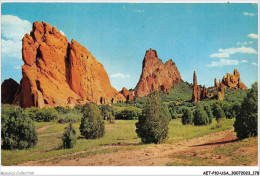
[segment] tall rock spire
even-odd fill
[[[193,91],[192,100],[193,102],[197,102],[198,100],[198,91],[197,80],[196,73],[194,70],[193,79]]]

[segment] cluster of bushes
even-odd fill
[[[214,113],[217,107],[222,109],[224,112],[224,117],[228,118],[226,119],[231,119],[236,117],[238,114],[241,107],[241,103],[240,103],[237,101],[232,102],[222,101],[215,101],[211,102],[211,107]]]
[[[1,128],[2,148],[5,149],[10,149],[8,150],[17,149],[27,149],[32,147],[36,145],[38,141],[38,136],[36,130],[35,125],[31,118],[25,113],[23,111],[20,107],[10,106],[4,106],[6,107],[2,107],[1,122]]]
[[[83,116],[82,116],[80,125],[79,130],[80,130],[80,134],[86,138],[87,139],[96,139],[104,136],[105,130],[105,124],[103,120],[102,112],[96,104],[92,103],[90,104],[86,104],[82,109]],[[76,142],[76,132],[72,125],[72,123],[70,123],[65,129],[65,131],[62,138],[63,142],[63,148],[72,148],[75,146]],[[107,113],[111,113],[105,108],[109,108],[107,107],[102,107],[104,111],[103,113],[105,114]]]
[[[78,113],[68,112],[70,113],[62,114],[58,114],[58,118],[57,122],[60,123],[64,124],[65,123],[73,123],[80,122],[82,117],[82,113]]]
[[[183,110],[182,123],[184,125],[189,124],[193,124],[197,126],[206,125],[208,125],[212,123],[213,115],[210,106],[206,104],[207,105],[202,106],[201,104],[197,104],[195,109],[193,113],[191,110],[191,108],[186,108]]]
[[[175,119],[179,116],[178,115],[176,111],[176,104],[174,103],[169,103],[168,105],[168,109],[172,119]]]
[[[24,114],[28,115],[32,120],[39,122],[46,122],[55,121],[58,117],[58,111],[56,109],[52,108],[42,108],[42,109],[34,107],[30,107],[32,108],[28,108],[24,110]]]
[[[139,108],[131,106],[127,106],[125,107],[119,108],[115,108],[113,112],[115,116],[116,119],[127,120],[136,120],[141,116],[142,112],[143,111]]]

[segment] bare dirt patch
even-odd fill
[[[253,146],[254,147],[244,147],[237,150],[235,152],[240,155],[248,155],[256,153],[258,153],[258,151],[257,147]]]
[[[43,127],[42,127],[36,130],[38,133],[44,132],[45,131],[49,128],[53,126],[54,125],[48,125]]]
[[[226,130],[228,131],[223,131],[192,139],[180,141],[179,143],[173,144],[165,144],[153,145],[146,147],[137,149],[127,150],[119,150],[121,151],[99,154],[92,156],[88,156],[83,158],[69,159],[63,159],[58,162],[52,162],[42,163],[34,161],[20,165],[46,165],[50,166],[54,165],[67,166],[164,166],[169,162],[173,161],[173,156],[178,155],[183,153],[196,155],[196,151],[201,150],[206,150],[214,148],[218,146],[227,145],[236,141],[236,137],[232,130]],[[203,157],[207,158],[211,158],[215,160],[220,160],[217,162],[222,163],[221,159],[224,160],[228,159],[221,156],[217,156],[205,153]],[[110,147],[115,147],[114,145]]]

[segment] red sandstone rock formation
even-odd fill
[[[19,85],[16,81],[11,78],[10,78],[6,80],[5,79],[1,86],[1,103],[4,104],[12,104],[16,91],[17,92]]]
[[[197,80],[196,73],[194,70],[193,79],[193,88],[192,101],[194,102],[198,102],[199,101],[198,94],[198,89]]]
[[[223,83],[220,83],[218,88],[216,89],[218,90],[217,95],[217,100],[221,100],[219,101],[224,100],[224,88],[225,90],[224,86],[225,87]]]
[[[197,80],[196,73],[194,70],[193,79],[193,88],[192,101],[194,102],[198,102],[198,101],[206,99],[207,95],[207,90],[205,86],[202,87],[202,88],[198,85],[197,84]]]
[[[140,97],[145,96],[153,92],[154,91],[166,91],[173,86],[173,84],[182,82],[181,77],[181,76],[175,64],[171,59],[166,62],[165,64],[158,58],[157,53],[155,50],[151,49],[147,50],[143,61],[142,70],[142,75],[141,73],[140,79],[134,90],[135,94],[136,97]]]
[[[123,87],[120,93],[125,97],[127,101],[133,101],[134,99],[134,92],[132,91],[127,90],[127,88]]]
[[[30,34],[24,34],[22,52],[24,64],[22,67],[22,71],[23,77],[13,103],[18,104],[23,107],[27,107],[34,106],[38,107],[77,104],[83,104],[87,102],[94,102],[100,104],[114,103],[118,101],[125,101],[125,97],[113,88],[110,83],[107,73],[102,64],[97,61],[87,49],[72,39],[70,44],[66,37],[56,30],[56,28],[44,22],[33,22],[33,29]]]
[[[218,84],[215,77],[214,82],[214,87],[216,88],[220,88],[220,84],[222,83],[224,88],[228,87],[230,88],[246,90],[248,89],[247,86],[244,85],[241,81],[239,72],[235,69],[234,68],[234,73],[232,74],[227,73],[225,78],[225,76],[223,76],[222,81],[219,80]]]

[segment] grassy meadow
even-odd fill
[[[135,126],[136,120],[116,120],[114,124],[105,123],[105,136],[99,139],[91,140],[87,140],[80,135],[79,130],[79,123],[72,124],[77,131],[77,143],[75,147],[71,149],[61,149],[62,143],[61,136],[64,131],[64,127],[68,124],[61,124],[54,122],[35,122],[37,130],[42,127],[52,125],[44,131],[43,131],[38,134],[39,140],[38,144],[33,148],[26,150],[13,150],[15,151],[2,150],[2,165],[8,166],[11,165],[15,165],[31,161],[41,160],[43,162],[53,161],[57,162],[62,159],[68,159],[81,157],[85,157],[89,155],[96,155],[94,154],[109,152],[121,150],[127,150],[140,147],[144,147],[156,144],[141,144],[140,140],[135,132]],[[222,130],[231,129],[234,121],[234,119],[225,119],[222,128],[216,128],[216,121],[214,120],[212,124],[207,126],[202,126],[182,125],[181,119],[175,119],[170,122],[169,127],[169,134],[166,143],[176,143],[182,140],[194,138],[198,137]]]
[[[143,144],[135,131],[136,127],[135,123],[142,112],[147,97],[142,97],[130,102],[113,104],[112,106],[99,106],[101,112],[108,110],[116,119],[114,123],[105,122],[105,135],[97,139],[86,139],[80,135],[79,127],[82,115],[81,111],[82,107],[76,107],[72,109],[61,107],[37,109],[38,108],[29,108],[22,111],[32,119],[38,133],[38,141],[37,145],[30,149],[14,150],[1,150],[2,165],[9,166],[23,164],[32,161],[36,161],[40,163],[46,163],[51,162],[58,163],[63,159],[75,159],[82,158],[103,153],[109,153],[122,150],[142,149],[151,146],[161,144]],[[215,91],[209,92],[213,97],[197,103],[191,102],[192,90],[191,84],[184,82],[177,84],[166,93],[160,93],[160,97],[163,103],[169,107],[173,108],[171,112],[173,118],[169,124],[169,130],[168,137],[164,143],[169,144],[176,144],[182,141],[198,138],[216,132],[229,130],[234,131],[233,125],[236,119],[231,114],[234,103],[241,103],[246,95],[247,91],[228,89],[225,90],[225,100],[220,102],[215,100]],[[186,151],[172,155],[172,161],[164,164],[170,166],[224,165],[250,165],[254,162],[257,162],[257,151],[247,152],[252,150],[250,147],[254,147],[258,145],[257,137],[251,137],[246,139],[234,142],[224,146],[218,145],[213,147],[203,148],[195,152]],[[207,105],[212,108],[214,104],[219,104],[223,109],[226,115],[231,113],[230,118],[224,118],[221,126],[219,127],[215,118],[213,118],[212,124],[199,126],[191,125],[183,125],[182,122],[183,109],[188,108],[194,112],[198,104],[203,106]],[[62,137],[66,127],[69,122],[73,122],[73,126],[76,131],[77,143],[72,149],[64,149],[62,146]],[[2,105],[2,114],[11,112],[13,107],[8,105]]]

